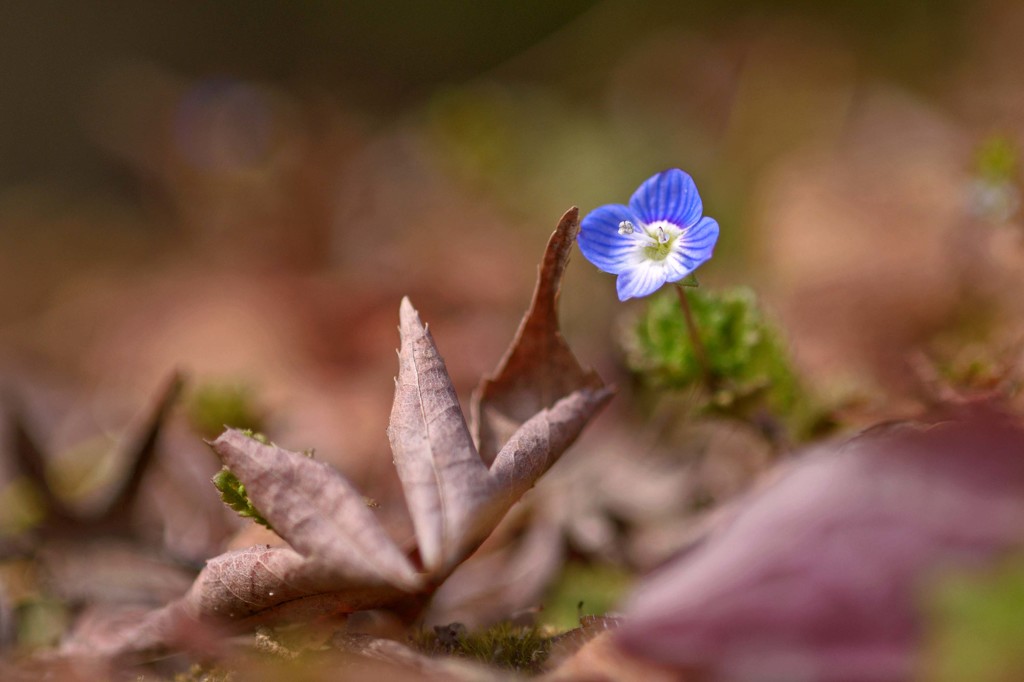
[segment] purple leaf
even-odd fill
[[[918,601],[925,582],[943,570],[984,565],[1024,543],[1024,433],[1016,423],[992,413],[974,415],[925,427],[909,425],[875,430],[845,444],[814,450],[781,471],[777,481],[741,502],[730,522],[713,532],[702,544],[645,581],[628,603],[628,622],[619,641],[633,652],[656,662],[719,679],[899,680],[911,677],[923,623]]]

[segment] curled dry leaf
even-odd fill
[[[558,332],[555,306],[559,282],[578,223],[575,208],[564,216],[548,245],[532,305],[495,379],[484,383],[476,401],[487,429],[487,448],[495,448],[492,467],[484,463],[471,436],[445,365],[431,336],[407,298],[400,304],[400,366],[388,435],[417,537],[419,566],[396,546],[349,482],[335,470],[304,455],[254,440],[240,431],[228,430],[212,444],[216,453],[246,487],[249,498],[291,548],[249,548],[210,559],[185,597],[144,619],[147,633],[159,629],[160,623],[176,622],[173,613],[212,623],[249,625],[279,619],[300,620],[323,614],[421,604],[490,533],[512,505],[558,459],[612,394],[594,374],[582,369]],[[127,643],[119,653],[130,651],[140,640],[120,639]]]
[[[492,377],[483,380],[474,395],[471,406],[474,434],[482,458],[490,463],[521,425],[543,409],[552,407],[558,400],[580,389],[601,390],[604,384],[594,371],[583,368],[560,333],[557,307],[561,281],[579,229],[579,211],[574,207],[564,214],[549,240],[541,265],[531,304],[518,329],[513,341]]]

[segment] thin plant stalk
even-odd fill
[[[689,337],[694,349],[695,356],[700,367],[705,386],[709,393],[714,394],[716,384],[705,347],[703,343],[696,325],[686,291],[682,285],[675,285],[681,308],[683,312]]]

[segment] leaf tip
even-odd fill
[[[408,296],[402,298],[399,314],[400,319],[399,330],[403,338],[414,332],[421,332],[425,331],[418,312],[413,306]]]
[[[567,234],[570,240],[574,239],[579,229],[579,210],[577,206],[572,206],[563,214],[556,227],[556,233],[560,233]]]

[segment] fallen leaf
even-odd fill
[[[563,660],[556,661],[556,667],[550,672],[538,678],[543,682],[574,682],[580,680],[600,680],[604,682],[631,682],[635,680],[643,680],[647,682],[680,682],[689,678],[681,677],[678,672],[662,665],[629,655],[614,643],[614,632],[604,632],[591,638],[581,646],[574,653]]]
[[[629,600],[619,640],[626,649],[649,660],[716,679],[905,680],[913,676],[923,623],[919,597],[924,581],[941,571],[984,566],[1024,544],[1024,430],[1017,421],[990,411],[974,412],[931,425],[904,424],[876,429],[846,443],[820,447],[774,473],[775,481],[741,501],[727,522],[709,534],[701,544],[648,578]]]
[[[340,473],[329,465],[308,456],[258,441],[239,430],[229,429],[211,444],[213,449],[229,469],[245,483],[248,495],[278,534],[303,556],[309,568],[338,583],[389,584],[407,591],[415,590],[420,584],[420,579],[409,561],[380,525],[364,499]]]
[[[430,334],[406,297],[400,306],[400,329],[401,335],[400,368],[388,433],[394,455],[394,462],[403,487],[415,529],[422,563],[428,571],[439,572],[452,567],[465,556],[466,544],[474,542],[489,519],[482,518],[482,511],[495,496],[495,487],[473,443],[449,375]]]
[[[52,490],[47,477],[47,464],[52,458],[29,431],[26,418],[15,396],[7,395],[8,417],[12,423],[14,442],[13,452],[20,472],[33,482],[42,496],[49,514],[41,529],[42,535],[76,537],[84,535],[94,536],[100,533],[108,535],[132,535],[132,513],[140,495],[142,480],[153,464],[157,450],[157,443],[171,409],[177,400],[183,383],[182,377],[175,372],[164,382],[151,406],[134,424],[129,426],[122,441],[129,470],[97,513],[84,517],[69,506]]]
[[[291,615],[304,613],[316,616],[334,613],[347,613],[365,608],[381,606],[399,600],[403,592],[379,580],[361,582],[340,574],[339,570],[313,563],[289,548],[254,547],[223,554],[209,561],[179,605],[184,611],[198,620],[219,621],[241,627],[248,627],[256,623],[286,620]]]
[[[520,324],[513,341],[492,377],[483,380],[474,394],[471,405],[473,429],[481,457],[489,464],[523,423],[542,410],[551,407],[560,399],[582,388],[600,390],[604,384],[594,371],[582,367],[561,335],[558,319],[558,299],[561,281],[579,229],[579,210],[573,207],[564,214],[547,244],[530,307]]]

